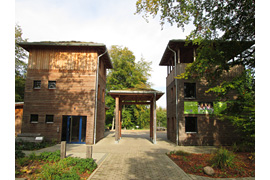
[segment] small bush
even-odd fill
[[[25,157],[25,153],[22,152],[22,150],[15,150],[15,159],[21,158]]]
[[[234,161],[235,155],[231,152],[226,149],[222,148],[219,148],[213,155],[212,159],[211,157],[212,166],[217,167],[223,169],[221,168],[228,167],[233,167],[234,165]]]
[[[170,154],[173,154],[181,156],[189,156],[190,154],[190,153],[179,150],[177,151],[171,151]]]
[[[52,162],[52,161],[55,162],[59,161],[61,156],[60,155],[60,150],[58,150],[54,152],[42,152],[39,157],[40,161],[41,160]]]
[[[28,142],[21,140],[16,142],[15,143],[15,150],[36,150],[52,146],[58,143],[56,142],[58,141],[54,140],[51,142],[43,141],[39,143],[35,142]]]

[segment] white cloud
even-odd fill
[[[103,43],[109,48],[112,45],[120,45],[128,47],[135,55],[138,60],[143,56],[147,61],[152,61],[152,76],[150,80],[153,84],[154,89],[165,91],[166,87],[166,75],[167,68],[158,66],[169,39],[184,39],[189,32],[189,29],[184,33],[178,28],[165,25],[164,30],[161,30],[158,17],[150,20],[149,24],[139,15],[134,15],[136,8],[136,0],[131,1],[115,0],[102,1],[96,0],[79,0],[75,1],[67,0],[63,1],[43,0],[38,1],[32,0],[16,0],[15,19],[22,28],[24,38],[29,38],[29,41],[59,41],[66,40],[89,41]],[[158,103],[159,106],[166,107],[166,96],[165,93]]]

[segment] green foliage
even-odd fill
[[[107,78],[107,92],[111,90],[119,90],[131,88],[138,88],[142,89],[149,88],[150,84],[148,80],[150,76],[151,66],[150,68],[151,62],[145,61],[142,57],[139,61],[135,62],[135,57],[131,51],[126,47],[116,46],[112,46],[109,52],[115,69],[109,70]],[[145,114],[148,108],[147,106],[139,105],[126,105],[123,107],[122,118],[122,126],[126,128],[134,128],[135,126],[139,126],[142,128],[147,126],[149,120]],[[110,109],[106,111],[106,124],[107,126],[111,125],[114,117],[115,104],[115,100],[110,96],[106,96],[105,100],[106,104]]]
[[[56,179],[54,180],[69,179],[71,180],[76,179],[80,179],[80,176],[77,174],[81,174],[86,172],[90,174],[92,172],[97,168],[97,164],[95,162],[92,158],[85,158],[87,159],[69,157],[62,159],[60,159],[60,150],[53,152],[43,152],[38,156],[37,156],[33,153],[28,156],[30,157],[24,157],[20,156],[19,158],[16,158],[16,170],[15,174],[20,174],[20,172],[17,165],[20,167],[26,166],[33,162],[38,161],[42,161],[55,162],[53,163],[45,163],[42,168],[41,171],[35,171],[35,178],[42,179]]]
[[[27,58],[27,52],[16,43],[22,42],[26,42],[28,40],[22,38],[22,30],[20,26],[16,24],[15,29],[15,102],[23,102],[24,100],[24,92],[25,80],[27,68],[27,64],[25,61]]]
[[[46,141],[43,141],[39,143],[33,142],[28,142],[21,140],[20,141],[16,141],[15,144],[15,150],[36,150],[52,146],[56,144],[58,143],[55,141],[50,142]]]
[[[210,161],[212,162],[212,166],[217,167],[223,169],[225,167],[233,167],[234,165],[235,155],[231,152],[226,149],[221,147],[221,148],[218,149],[213,155],[213,156]]]
[[[183,151],[179,150],[177,151],[171,151],[170,154],[173,154],[181,156],[189,156],[190,154],[190,153]]]
[[[162,26],[167,22],[172,25],[176,25],[184,30],[184,27],[188,24],[192,22],[195,28],[191,33],[189,37],[194,39],[198,41],[203,38],[204,39],[214,39],[220,35],[227,39],[234,40],[255,40],[255,0],[237,0],[239,1],[231,0],[224,1],[208,0],[178,0],[180,1],[168,0],[165,1],[161,0],[137,0],[136,5],[137,10],[136,11],[137,14],[144,13],[143,17],[147,19],[151,16],[154,17],[160,14],[160,22]]]
[[[164,109],[161,107],[157,108],[156,110],[157,126],[162,127],[167,127],[167,113],[166,109]],[[150,112],[149,113],[150,115]]]
[[[206,92],[216,94],[219,99],[231,99],[229,94],[232,92],[237,96],[236,100],[230,102],[223,114],[222,119],[231,121],[237,129],[243,143],[251,147],[255,145],[255,45],[253,45],[255,41],[255,0],[229,0],[225,1],[207,0],[181,0],[177,1],[171,0],[166,1],[160,0],[137,0],[136,7],[137,9],[136,14],[144,13],[143,17],[148,19],[150,15],[154,17],[160,14],[160,21],[162,26],[166,21],[172,25],[176,25],[184,30],[185,25],[192,23],[195,27],[186,40],[192,40],[193,45],[198,45],[196,52],[196,61],[187,65],[184,74],[178,75],[178,78],[194,80],[206,80],[210,89]],[[223,79],[222,74],[240,65],[244,68],[243,73],[231,79]]]
[[[21,158],[25,157],[25,153],[22,152],[22,150],[15,150],[15,159]]]
[[[52,165],[46,164],[42,167],[42,171],[39,177],[39,179],[49,179],[60,180],[64,179],[75,180],[79,180],[80,178],[80,176],[75,172],[77,171],[71,170],[71,171],[65,168],[67,168],[66,166],[64,167],[62,166],[58,163]]]
[[[52,161],[55,162],[59,161],[61,156],[60,155],[60,150],[58,150],[54,152],[43,152],[39,155],[39,159],[42,160],[52,162]]]

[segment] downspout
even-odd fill
[[[102,57],[106,52],[107,54],[107,48],[106,51],[102,54],[98,56],[97,63],[96,78],[96,83],[95,98],[95,109],[94,124],[94,144],[96,144],[96,129],[97,113],[97,104],[98,88],[98,83],[99,77],[98,79],[99,73],[99,63],[100,57]]]
[[[178,92],[177,79],[175,79],[176,94],[175,98],[176,96],[175,100],[176,98],[175,102],[176,108],[176,123],[177,121],[176,126],[176,143],[177,147],[179,144],[178,140],[179,136],[179,126],[178,111]],[[167,45],[168,49],[174,53],[174,57],[175,71],[175,78],[177,75],[177,63],[176,63],[177,61],[176,52],[169,47],[169,44],[168,47]]]

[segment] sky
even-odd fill
[[[109,49],[111,45],[119,45],[127,48],[134,53],[136,60],[140,60],[142,56],[147,61],[152,62],[152,68],[151,77],[148,81],[153,84],[152,88],[166,93],[166,85],[167,67],[158,65],[161,59],[169,40],[174,39],[185,39],[193,26],[187,26],[184,32],[179,28],[167,24],[162,28],[159,22],[159,17],[154,18],[150,17],[148,22],[141,16],[144,14],[135,14],[136,10],[136,0],[59,0],[15,0],[15,23],[21,26],[23,33],[23,38],[27,38],[29,42],[40,41],[81,41],[103,43]],[[166,108],[166,94],[164,94],[161,99],[157,101],[157,105]]]

